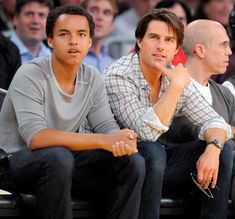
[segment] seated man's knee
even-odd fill
[[[145,176],[145,161],[143,157],[138,153],[137,154],[133,154],[135,155],[121,157],[120,160],[122,164],[120,164],[125,166],[125,172],[128,172],[128,176],[131,176],[139,178],[140,177],[144,178]],[[121,169],[123,169],[122,166]]]
[[[74,159],[73,155],[70,150],[63,147],[53,147],[48,150],[48,153],[45,160],[44,161],[47,166],[56,174],[57,173],[62,176],[63,175],[72,176],[72,174],[74,166]]]

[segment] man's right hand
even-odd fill
[[[158,63],[155,63],[156,67],[167,77],[171,84],[172,84],[182,90],[188,85],[190,79],[188,71],[183,65],[183,64],[180,63],[172,69],[168,69],[168,68]]]

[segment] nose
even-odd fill
[[[230,47],[228,47],[227,54],[228,56],[232,55],[232,51]]]
[[[71,35],[69,40],[69,44],[72,45],[77,45],[78,43],[77,37],[73,35]]]
[[[157,45],[157,50],[161,52],[164,51],[164,40],[159,39],[157,42],[157,44],[156,47]]]

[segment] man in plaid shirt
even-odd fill
[[[226,218],[229,188],[232,171],[232,147],[225,142],[233,137],[230,126],[210,106],[204,99],[191,81],[187,70],[181,63],[174,68],[170,64],[174,56],[178,51],[182,44],[184,34],[183,25],[174,14],[165,10],[152,11],[142,17],[137,26],[135,34],[136,38],[135,52],[121,58],[105,69],[105,81],[111,107],[120,125],[135,130],[139,136],[138,150],[145,157],[146,169],[146,175],[144,187],[142,193],[142,207],[140,213],[140,218],[159,218],[159,209],[163,182],[167,186],[167,190],[184,191],[191,187],[192,181],[190,174],[195,171],[197,175],[197,183],[202,190],[211,189],[215,198],[203,197],[201,218]],[[158,142],[158,138],[168,130],[174,116],[179,112],[183,114],[200,129],[199,136],[200,140],[169,147]],[[216,190],[217,184],[220,189]]]

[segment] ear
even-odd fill
[[[53,38],[52,37],[48,37],[47,42],[48,46],[52,49],[53,47]]]
[[[89,50],[92,44],[92,38],[89,38]]]
[[[136,41],[139,48],[141,49],[142,45],[142,43],[141,45],[142,39],[137,39]]]
[[[196,44],[195,47],[195,52],[198,57],[203,58],[204,58],[205,53],[205,49],[204,45],[200,44]]]
[[[174,55],[176,55],[179,51],[181,48],[182,47],[178,47],[176,50]]]
[[[18,22],[18,17],[15,15],[13,18],[13,19],[12,23],[14,27],[17,26]]]

